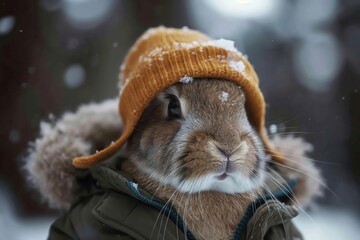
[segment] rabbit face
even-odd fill
[[[163,184],[169,184],[183,192],[193,193],[203,191],[218,191],[233,194],[237,193],[248,192],[260,186],[264,178],[266,159],[265,152],[261,141],[247,118],[245,106],[245,96],[241,88],[233,82],[215,79],[196,79],[189,84],[179,83],[172,86],[162,92],[152,101],[144,112],[133,134],[129,139],[127,148],[130,160],[147,176]]]

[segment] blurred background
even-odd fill
[[[267,102],[267,126],[271,134],[283,134],[287,132],[304,138],[316,147],[310,156],[317,160],[316,164],[322,171],[329,189],[325,189],[325,195],[314,210],[308,212],[311,217],[302,214],[295,220],[307,239],[359,239],[360,228],[360,76],[360,0],[146,0],[42,0],[38,1],[0,0],[0,108],[2,112],[0,119],[0,231],[2,239],[45,239],[50,224],[60,213],[47,207],[33,189],[29,188],[20,167],[29,143],[39,135],[39,121],[56,119],[66,111],[73,111],[81,104],[105,99],[118,95],[117,85],[119,68],[125,55],[138,36],[148,28],[161,25],[172,27],[187,26],[204,32],[214,38],[227,38],[235,41],[235,46],[242,52],[248,55],[260,78],[261,86]]]

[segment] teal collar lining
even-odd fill
[[[271,194],[268,194],[263,197],[261,197],[256,200],[250,204],[247,208],[243,217],[237,227],[234,233],[233,239],[240,239],[241,234],[245,231],[246,231],[248,221],[249,221],[259,207],[264,204],[267,200],[270,200],[275,198],[279,200],[285,197],[286,198],[290,197],[292,193],[292,189],[294,188],[296,184],[296,180],[292,179],[287,185],[286,187],[275,192]]]
[[[275,192],[259,198],[250,204],[247,208],[243,217],[239,223],[235,231],[232,239],[239,239],[242,233],[246,231],[247,224],[258,208],[262,205],[267,201],[275,198],[279,200],[285,197],[286,198],[291,195],[292,191],[296,184],[296,180],[293,179],[288,183],[286,187]],[[182,232],[184,229],[184,222],[181,217],[171,205],[165,205],[161,203],[148,198],[143,195],[139,192],[135,183],[128,181],[127,185],[133,194],[139,199],[150,205],[154,206],[158,208],[163,209],[164,215],[169,217],[177,226]],[[188,240],[196,240],[191,231],[187,229],[186,234]]]

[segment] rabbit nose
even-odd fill
[[[229,161],[229,159],[234,152],[231,152],[223,149],[217,146],[217,148],[221,154],[225,156]]]

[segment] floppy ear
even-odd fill
[[[301,207],[308,207],[313,205],[315,198],[323,195],[323,190],[325,183],[320,171],[315,165],[313,159],[307,157],[307,153],[313,151],[313,146],[302,138],[290,135],[286,136],[281,136],[277,135],[270,140],[275,149],[283,154],[284,158],[284,162],[282,162],[279,169],[291,178],[297,180],[297,183],[293,190],[296,199]]]
[[[76,112],[72,113],[65,113],[57,122],[53,123],[41,122],[40,127],[41,132],[39,138],[34,141],[30,146],[25,162],[24,169],[28,179],[36,189],[38,189],[45,201],[47,201],[51,207],[65,209],[69,207],[71,202],[71,191],[76,169],[72,164],[72,159],[77,156],[89,155],[97,149],[101,149],[108,145],[119,137],[122,129],[122,124],[118,112],[118,98],[114,98],[100,103],[92,103],[80,106]]]

